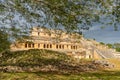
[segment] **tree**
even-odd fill
[[[110,48],[113,48],[113,45],[108,43],[109,44],[105,44]]]
[[[8,40],[8,36],[6,32],[1,30],[0,31],[0,52],[4,51],[10,48],[10,41]]]
[[[118,24],[120,21],[120,1],[119,0],[115,0],[114,4],[115,4],[112,9],[112,19],[113,23],[115,32],[116,31],[118,30],[118,25],[120,24]]]
[[[6,22],[9,18],[11,25],[19,24],[19,21],[15,21],[14,18],[18,14],[20,19],[24,19],[26,22],[31,23],[31,25],[35,24],[42,25],[48,24],[50,26],[59,27],[63,26],[65,29],[69,31],[69,30],[78,29],[78,25],[84,26],[84,27],[92,25],[92,23],[99,20],[101,16],[102,15],[106,15],[108,13],[114,13],[118,15],[119,15],[118,7],[113,6],[113,0],[78,0],[5,0],[1,0],[0,8],[1,12],[6,17],[1,21]],[[112,11],[110,7],[114,7],[115,9],[112,8]],[[115,2],[114,3],[115,5]]]
[[[9,28],[13,26],[17,26],[18,27],[22,29],[20,30],[25,30],[35,25],[45,26],[46,25],[52,28],[59,29],[59,28],[69,31],[67,32],[71,32],[75,30],[81,31],[81,29],[90,29],[85,27],[91,27],[93,23],[98,22],[104,23],[106,19],[107,20],[110,20],[109,23],[114,25],[116,31],[117,26],[117,22],[118,24],[120,20],[120,1],[118,0],[0,0],[0,25],[4,27],[8,26],[9,24]],[[16,17],[17,15],[17,19]]]
[[[105,45],[105,43],[104,42],[100,42],[101,45]]]
[[[120,52],[120,48],[116,48],[114,49],[118,52]]]

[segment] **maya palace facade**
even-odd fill
[[[57,30],[49,29],[41,27],[33,27],[33,28],[30,33],[29,37],[31,38],[27,39],[23,39],[25,40],[21,42],[17,41],[15,42],[16,43],[11,45],[11,49],[12,51],[21,50],[37,49],[45,49],[57,51],[63,52],[69,55],[71,55],[77,58],[95,58],[99,57],[94,53],[93,54],[94,50],[91,54],[91,51],[86,51],[83,47],[81,43],[81,40],[80,40],[82,37],[83,36],[77,33],[73,33],[69,34],[61,30]]]

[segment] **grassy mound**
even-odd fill
[[[39,66],[51,64],[60,64],[58,63],[63,61],[67,62],[71,60],[71,59],[70,57],[63,53],[53,51],[47,50],[40,50],[34,49],[36,50],[32,49],[34,50],[30,49],[32,50],[24,51],[9,52],[6,52],[1,55],[3,56],[1,57],[0,58],[1,62],[0,62],[1,64],[0,65],[5,65],[3,66],[9,65],[13,65],[13,66],[17,65],[18,66],[23,66],[21,67],[26,66],[37,66],[37,65]]]
[[[69,56],[64,53],[56,52],[57,51],[45,50],[40,50],[36,49],[34,50],[20,51],[12,52],[8,51],[2,54],[2,56],[0,58],[0,71],[7,72],[49,72],[66,73],[77,73],[85,71],[94,71],[103,69],[103,67],[99,64],[94,63],[91,61],[84,61],[76,62],[76,61],[73,57]]]

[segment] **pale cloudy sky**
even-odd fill
[[[92,29],[91,27],[89,31],[85,31],[84,34],[85,37],[87,38],[91,38],[96,40],[100,42],[109,43],[120,43],[120,26],[118,26],[118,31],[114,31],[114,27],[110,26],[111,27],[106,27],[103,29],[101,29],[99,25],[96,25],[92,27]]]

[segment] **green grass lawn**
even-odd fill
[[[33,73],[24,73],[26,72],[22,73],[2,73],[1,71],[0,76],[0,80],[120,80],[120,71],[102,71],[100,72],[83,72],[79,74],[64,74],[50,73],[43,73],[39,72]]]

